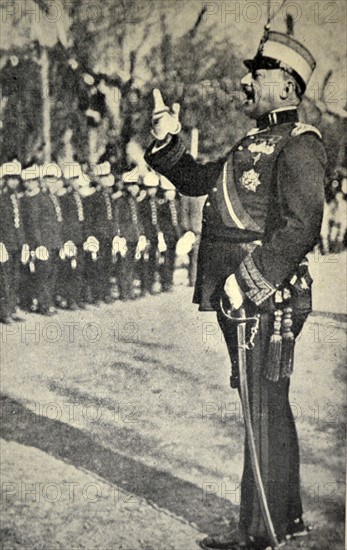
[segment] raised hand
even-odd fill
[[[154,107],[152,115],[152,130],[151,132],[154,137],[159,140],[165,140],[168,134],[176,134],[180,132],[181,126],[179,119],[180,106],[177,102],[172,105],[172,109],[165,105],[160,90],[155,88],[153,91]]]

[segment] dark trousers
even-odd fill
[[[7,262],[0,264],[0,318],[3,319],[10,316],[15,313],[19,301],[20,281],[21,252],[13,252],[8,254],[9,257]]]
[[[83,301],[83,287],[84,265],[84,254],[82,246],[78,246],[77,249],[77,256],[74,263],[71,259],[65,259],[60,262],[58,279],[57,290],[58,294],[67,301],[69,306],[76,303],[78,304]]]
[[[60,263],[59,250],[51,250],[49,253],[49,259],[45,261],[36,259],[34,263],[34,271],[30,271],[30,264],[28,263],[21,268],[21,306],[25,309],[30,309],[34,300],[37,300],[40,311],[46,311],[55,304],[55,299],[57,291],[57,283]]]
[[[135,265],[136,243],[127,243],[127,252],[125,256],[121,258],[120,254],[117,255],[116,272],[117,282],[119,290],[119,296],[121,300],[132,299],[134,296],[134,289]]]
[[[35,284],[34,297],[37,298],[39,304],[39,308],[44,311],[55,305],[55,301],[57,290],[57,284],[59,269],[61,261],[59,254],[59,250],[51,250],[49,253],[49,258],[47,261],[35,260],[35,269],[34,278]]]
[[[175,246],[167,249],[164,254],[164,262],[161,267],[160,271],[162,288],[163,291],[167,291],[172,287],[173,283],[174,272],[175,268],[176,250]]]
[[[112,272],[112,241],[109,239],[103,239],[99,241],[99,249],[96,261],[93,261],[90,253],[85,254],[85,268],[86,278],[89,286],[92,302],[103,300],[110,296],[111,288],[111,284],[110,280]]]
[[[157,251],[158,241],[151,241],[147,252],[141,258],[139,262],[140,272],[141,286],[142,292],[152,292],[155,279],[155,275],[158,267],[157,264]]]
[[[259,330],[255,340],[255,347],[247,353],[247,373],[252,422],[262,478],[267,496],[270,512],[277,535],[281,537],[285,535],[290,524],[303,513],[300,492],[299,463],[299,448],[295,422],[289,400],[289,379],[285,378],[275,382],[268,381],[264,376],[266,364],[268,342],[273,325],[273,315],[264,313],[261,317]],[[248,536],[267,538],[253,475],[247,441],[245,442],[244,467],[241,485],[240,528]],[[237,350],[237,337],[235,324],[219,312],[217,316],[219,324],[222,329],[232,363],[232,385],[236,388],[238,377]],[[299,334],[307,315],[293,316],[295,337]]]
[[[35,279],[35,274],[30,271],[29,267],[29,263],[28,263],[21,266],[20,289],[20,304],[21,308],[26,310],[30,310],[30,306],[32,305],[32,301],[35,296],[35,286],[36,288]]]
[[[9,261],[4,263],[0,263],[0,321],[3,321],[13,313],[9,300],[9,296],[11,291],[10,288],[10,276]]]

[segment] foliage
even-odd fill
[[[7,19],[4,31],[7,40],[2,40],[4,60],[1,67],[1,76],[4,83],[2,94],[3,127],[0,134],[1,160],[5,160],[15,153],[25,162],[42,149],[42,100],[50,101],[52,156],[57,159],[65,154],[65,135],[70,131],[72,146],[77,157],[83,159],[88,156],[90,127],[97,126],[100,139],[116,157],[121,166],[125,165],[127,144],[134,138],[144,147],[148,144],[153,87],[160,88],[169,106],[175,101],[181,102],[181,115],[184,137],[189,145],[191,129],[196,126],[199,130],[199,153],[202,158],[220,157],[242,135],[251,122],[239,111],[238,82],[243,73],[242,58],[230,33],[222,36],[217,24],[203,22],[204,10],[199,3],[190,4],[189,12],[195,15],[192,26],[180,33],[173,29],[175,3],[159,2],[155,0],[134,0],[130,3],[111,0],[86,5],[85,0],[74,0],[61,4],[64,14],[56,25],[47,23],[50,6],[49,0],[27,0],[27,5],[35,5],[42,15],[38,21],[33,17]],[[342,124],[336,124],[336,118],[321,113],[311,100],[302,106],[306,121],[322,126],[329,143],[328,147],[332,164],[341,133]],[[50,64],[49,79],[49,93],[43,97],[40,76],[40,53],[42,47],[48,47]],[[100,122],[92,117],[89,112],[99,114]],[[188,0],[183,0],[182,6],[188,6]]]

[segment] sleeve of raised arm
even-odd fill
[[[321,141],[314,134],[305,134],[291,139],[277,160],[275,198],[270,213],[277,216],[274,226],[271,214],[268,223],[270,228],[266,233],[263,245],[257,248],[252,254],[248,255],[240,265],[236,273],[237,281],[247,296],[255,305],[259,305],[272,295],[280,284],[294,272],[300,262],[314,246],[318,242],[323,214],[324,202],[324,180],[326,161],[325,151]]]
[[[214,162],[202,164],[194,160],[192,156],[188,154],[182,141],[178,135],[174,135],[168,144],[163,147],[158,147],[153,143],[147,150],[145,154],[145,161],[155,170],[169,179],[182,194],[190,196],[201,196],[207,194],[214,185],[223,167],[225,160],[224,158]]]

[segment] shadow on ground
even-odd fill
[[[71,464],[77,468],[83,468],[99,476],[109,483],[142,497],[195,525],[203,532],[223,530],[231,518],[231,526],[236,527],[239,509],[227,500],[211,494],[206,497],[202,489],[193,484],[178,478],[167,472],[153,468],[104,446],[94,437],[73,426],[42,416],[37,415],[19,402],[8,396],[0,395],[2,418],[0,436],[7,441],[14,441],[20,444],[33,447]]]

